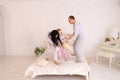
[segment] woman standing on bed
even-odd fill
[[[64,49],[62,47],[62,43],[60,39],[59,32],[57,30],[53,30],[49,35],[50,35],[51,40],[53,44],[54,50],[54,63],[58,65],[60,64],[60,57],[62,57],[62,55],[65,59],[66,61],[66,54],[64,53]]]
[[[68,19],[69,23],[73,25],[73,33],[70,39],[72,39],[74,42],[73,46],[75,57],[76,55],[76,62],[82,62],[84,59],[83,53],[81,51],[82,46],[84,37],[83,35],[83,31],[81,26],[79,22],[76,21],[74,16],[69,16]]]

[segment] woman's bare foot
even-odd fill
[[[46,58],[47,61],[49,61],[49,58]]]
[[[79,60],[76,60],[76,63],[81,63],[83,61]]]
[[[54,61],[54,62],[56,65],[60,65],[60,62]]]
[[[70,55],[75,56],[75,54],[73,53]]]
[[[65,61],[69,60],[65,58]]]
[[[86,58],[88,64],[90,64],[92,62],[90,58]]]

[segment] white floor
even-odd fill
[[[29,79],[24,77],[24,73],[27,68],[36,58],[37,57],[24,57],[20,56],[22,57],[0,57],[0,80],[31,80]],[[115,64],[111,70],[108,66],[107,60],[103,60],[104,61],[98,64],[96,64],[93,60],[91,64],[90,63],[91,71],[91,76],[90,80],[120,80],[120,69],[118,65],[117,64],[117,60],[116,62],[116,66]],[[54,75],[54,79],[52,77],[46,76],[45,79],[42,78],[38,80],[59,80],[58,79],[58,78],[60,79],[60,77],[57,76],[56,79]],[[70,80],[72,79],[71,78],[68,79],[68,77],[64,78],[66,77],[61,77],[62,79],[60,80]],[[77,79],[73,79],[72,80],[76,80]]]

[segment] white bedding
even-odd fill
[[[53,63],[54,62],[50,60],[46,65],[42,66],[37,65],[38,62],[46,58],[44,57],[46,56],[42,55],[34,62],[29,66],[25,73],[26,78],[28,75],[30,78],[34,78],[38,75],[82,75],[87,77],[88,79],[88,74],[90,71],[89,65],[88,65],[86,61],[85,61],[81,63],[76,63],[75,60],[75,56],[71,56],[68,52],[68,60],[66,61],[62,60],[61,64],[60,65],[56,65]]]

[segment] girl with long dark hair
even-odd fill
[[[54,56],[54,60],[55,64],[58,64],[56,65],[60,64],[60,58],[62,55],[65,59],[66,61],[66,53],[65,55],[64,51],[62,47],[62,43],[60,39],[59,32],[56,30],[52,30],[54,31],[51,31],[50,35],[49,33],[50,38],[53,43],[54,49],[55,49]]]

